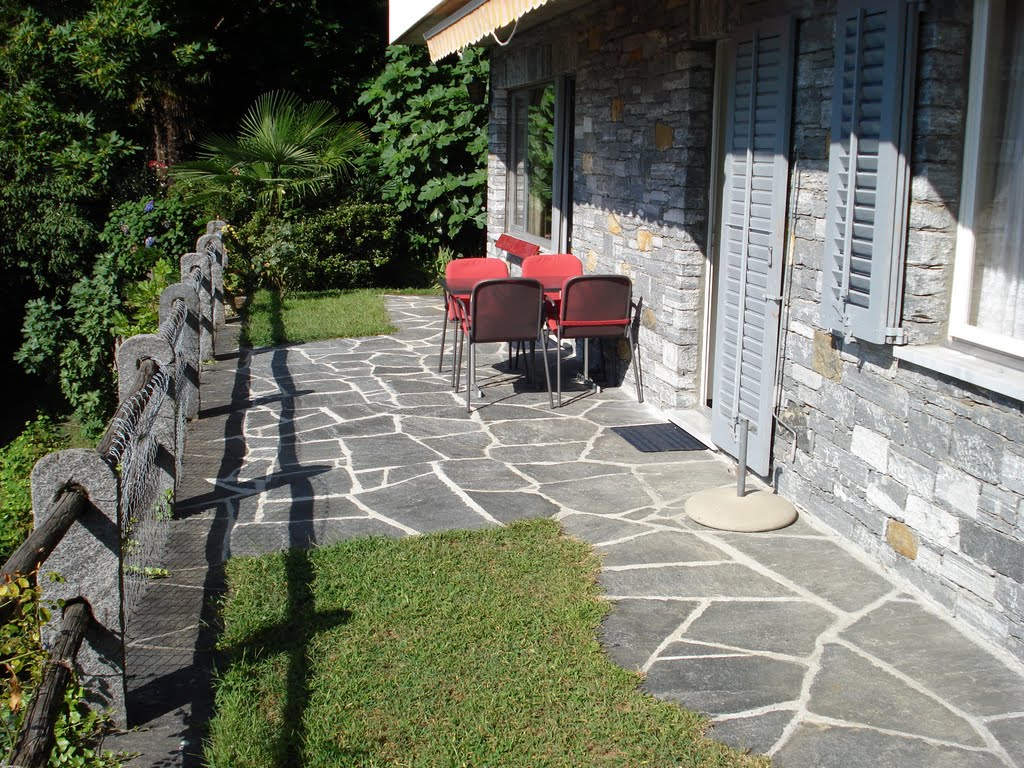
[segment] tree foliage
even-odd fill
[[[163,197],[155,174],[186,149],[203,126],[222,131],[237,119],[233,100],[249,104],[261,91],[293,82],[317,97],[340,95],[354,103],[358,83],[372,73],[382,57],[386,6],[382,0],[371,0],[356,7],[321,1],[193,0],[0,0],[0,276],[7,300],[0,307],[0,355],[7,361],[17,348],[19,326],[25,339],[18,356],[27,370],[43,371],[53,386],[34,378],[31,389],[37,393],[63,389],[61,398],[94,423],[110,403],[113,327],[137,327],[147,312],[137,305],[147,292],[135,284],[149,280],[162,239],[148,249],[134,234],[130,243],[108,241],[103,235],[107,220],[123,219],[116,208]],[[337,58],[343,50],[360,56]]]
[[[236,136],[215,135],[201,142],[200,160],[181,163],[171,168],[172,177],[193,182],[220,197],[239,187],[244,198],[255,202],[259,208],[282,211],[286,204],[319,193],[332,179],[349,177],[355,169],[355,157],[365,141],[364,131],[357,122],[342,122],[336,109],[324,101],[304,102],[297,95],[284,91],[273,91],[260,96],[244,115]]]
[[[140,142],[144,140],[147,103],[161,73],[174,66],[182,77],[202,65],[204,46],[193,41],[180,41],[173,28],[157,19],[155,3],[145,0],[99,0],[89,3],[4,3],[0,12],[0,264],[8,280],[30,281],[40,293],[66,292],[74,281],[88,274],[111,200],[124,195],[144,164],[138,163],[133,173],[130,161],[140,155]]]
[[[451,247],[458,253],[477,253],[482,250],[486,220],[487,136],[488,107],[486,98],[489,66],[486,52],[471,48],[450,63],[430,64],[424,47],[389,46],[384,71],[365,89],[359,101],[369,110],[376,144],[370,160],[379,175],[379,196],[397,207],[404,217],[414,257],[424,266],[433,262],[441,246]]]

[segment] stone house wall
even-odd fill
[[[801,434],[795,452],[788,432],[776,429],[773,482],[784,496],[930,596],[939,606],[1024,660],[1024,415],[1020,403],[896,358],[892,346],[845,344],[823,328],[820,315],[834,47],[834,2],[764,0],[722,10],[722,4],[693,0],[645,0],[634,4],[601,0],[528,32],[520,32],[511,46],[493,51],[488,242],[504,231],[508,89],[564,74],[576,76],[573,169],[572,244],[588,271],[629,274],[645,306],[640,345],[649,401],[664,410],[697,405],[704,308],[715,57],[714,40],[739,25],[788,13],[796,17],[796,56],[787,223],[788,244],[780,348],[783,370],[778,407],[781,418]],[[970,5],[952,0],[932,0],[921,17],[911,167],[913,175],[902,317],[909,345],[941,342],[945,337],[956,235],[972,14]]]

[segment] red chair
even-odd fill
[[[522,277],[538,280],[547,286],[556,285],[560,286],[570,277],[583,275],[583,266],[581,261],[572,254],[538,254],[524,259],[522,266]],[[549,296],[549,299],[555,301],[557,311],[557,297]]]
[[[538,254],[525,259],[522,264],[522,277],[536,279],[549,288],[556,285],[560,287],[558,291],[547,290],[545,295],[548,303],[547,310],[547,318],[557,317],[560,304],[560,289],[566,279],[570,277],[583,275],[583,266],[581,261],[572,254]],[[517,363],[521,348],[517,348]]]
[[[471,279],[479,280],[508,277],[509,273],[507,263],[499,258],[469,257],[452,260],[446,267],[445,274],[445,282],[454,280],[463,281]],[[453,301],[449,292],[445,290],[444,301],[446,320],[442,327],[442,332],[439,356],[438,373],[442,370],[447,327],[449,323],[455,323],[459,321],[457,314],[458,304]],[[453,357],[457,342],[453,340]],[[455,373],[454,366],[452,379],[454,387]]]
[[[476,382],[476,345],[483,343],[536,341],[543,329],[545,304],[543,286],[539,281],[520,278],[483,280],[474,287],[467,307],[463,298],[456,299],[461,305],[460,313],[462,330],[455,364],[457,372],[461,370],[463,344],[468,338],[469,346],[466,404],[467,413],[471,412],[471,398],[474,387],[483,396]],[[550,374],[545,353],[544,358],[545,376],[549,399],[549,404],[553,409]],[[527,358],[527,376],[531,366]],[[456,392],[460,388],[456,376]]]
[[[639,359],[637,343],[633,331],[631,282],[628,277],[616,275],[590,275],[572,277],[566,280],[561,291],[561,305],[557,317],[547,319],[548,329],[556,335],[558,362],[556,375],[557,381],[557,405],[561,408],[561,343],[563,339],[584,339],[584,378],[589,377],[589,351],[588,342],[590,338],[612,338],[625,336],[629,341],[633,357],[632,364],[638,401],[644,402],[639,369]]]

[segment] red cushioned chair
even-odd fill
[[[445,274],[446,280],[456,279],[461,280],[473,278],[479,280],[508,277],[509,273],[507,263],[499,258],[469,257],[452,260],[446,267]],[[449,323],[457,323],[459,319],[457,315],[459,304],[454,301],[447,291],[444,296],[446,320],[442,327],[442,331],[439,356],[438,373],[442,370],[447,327]],[[455,383],[455,368],[453,365],[452,378],[453,387]],[[453,339],[453,357],[457,341]]]
[[[628,277],[617,275],[589,275],[572,277],[565,281],[561,294],[561,304],[557,317],[548,317],[547,324],[550,331],[556,335],[558,362],[556,375],[557,405],[561,407],[561,343],[563,339],[584,339],[584,378],[589,377],[589,353],[588,342],[590,338],[613,338],[625,336],[629,341],[633,357],[632,364],[638,401],[644,402],[639,369],[639,358],[637,344],[633,331],[631,282]]]
[[[538,280],[547,287],[557,285],[560,289],[567,278],[583,275],[583,264],[574,254],[540,254],[528,257],[522,262],[522,277]],[[560,305],[560,291],[550,291],[546,291],[548,318],[557,317]],[[521,350],[517,348],[517,359]]]
[[[455,365],[457,372],[461,369],[462,349],[467,338],[469,343],[469,355],[466,402],[467,413],[471,412],[471,399],[474,388],[483,396],[476,381],[476,345],[483,343],[536,341],[543,329],[545,304],[543,285],[537,280],[518,278],[484,280],[474,287],[468,307],[463,299],[456,299],[461,306],[459,313],[462,330]],[[550,376],[545,353],[544,358],[545,376],[550,406],[553,407]],[[527,373],[529,377],[530,361],[527,357]],[[460,388],[456,374],[456,392]]]
[[[571,254],[538,254],[524,259],[522,266],[522,277],[536,279],[549,286],[556,284],[560,286],[570,277],[583,275],[583,265],[577,257]],[[557,311],[557,296],[549,295],[549,299],[555,301]]]

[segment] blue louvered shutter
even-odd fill
[[[901,340],[899,322],[910,173],[908,153],[914,54],[916,46],[916,4],[907,0],[840,0],[837,8],[831,139],[829,166],[822,313],[823,325],[847,337],[877,343]]]
[[[770,462],[773,402],[779,327],[779,295],[781,290],[794,55],[792,18],[783,18],[736,31],[731,46],[722,210],[721,233],[717,271],[717,313],[712,438],[717,446],[736,457],[739,431],[748,425],[748,467],[758,474],[767,475]]]

